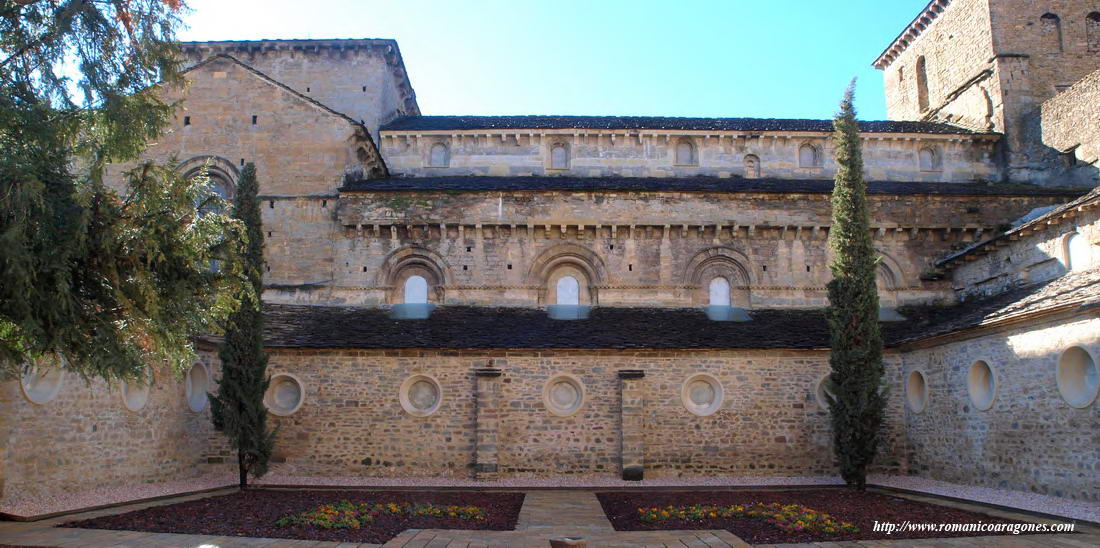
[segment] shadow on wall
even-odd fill
[[[1079,156],[1080,141],[1062,151],[1044,142],[1044,124],[1053,124],[1054,121],[1044,119],[1039,108],[1023,119],[1023,132],[1027,136],[1029,161],[1027,165],[1009,165],[1006,173],[1011,177],[1014,172],[1028,173],[1024,178],[1038,184],[1046,186],[1078,186],[1092,188],[1100,186],[1100,166],[1097,158],[1084,158]],[[1089,139],[1090,135],[1079,135],[1083,139]]]

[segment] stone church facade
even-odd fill
[[[229,197],[242,164],[257,164],[266,237],[267,342],[273,381],[267,404],[281,432],[274,473],[284,476],[497,478],[564,475],[629,479],[702,475],[807,476],[835,474],[822,380],[829,371],[825,319],[832,157],[829,120],[567,116],[422,116],[396,43],[391,40],[267,40],[185,43],[187,87],[161,92],[183,102],[175,123],[148,151],[149,158],[177,161],[183,173],[207,172],[217,191]],[[861,123],[879,273],[889,408],[877,471],[1100,501],[1100,404],[1096,404],[1100,355],[1100,174],[1100,11],[1085,0],[933,0],[879,57],[891,120]],[[159,482],[228,470],[234,457],[210,426],[206,394],[219,374],[214,338],[198,339],[201,360],[182,378],[158,369],[152,387],[88,383],[64,374],[30,376],[0,386],[0,476],[4,498],[42,496],[124,482]]]

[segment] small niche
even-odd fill
[[[274,207],[274,201],[272,200],[270,201],[269,202],[269,209],[273,209]]]
[[[508,270],[512,270],[513,266],[512,264],[507,264],[507,268]]]
[[[365,266],[362,267],[362,272],[367,272],[367,267]]]
[[[257,125],[257,115],[252,115],[251,117],[251,121],[252,125]]]
[[[184,126],[188,126],[191,125],[191,120],[190,116],[184,116],[184,120],[183,124]]]
[[[362,92],[366,92],[367,90],[366,86],[362,86]]]
[[[767,271],[767,267],[766,265],[762,265],[762,269],[765,273]]]
[[[463,270],[466,271],[468,270],[468,265],[463,265]]]
[[[327,206],[327,200],[322,200],[321,205],[322,208],[326,208]]]
[[[468,252],[468,253],[472,251],[472,247],[468,246],[466,248],[466,252]]]
[[[242,158],[240,160],[240,165],[243,167],[246,159]]]
[[[628,271],[632,271],[633,270],[633,266],[632,264],[628,264]]]
[[[609,246],[609,250],[614,250],[615,247],[614,244],[610,244]]]

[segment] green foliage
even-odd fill
[[[832,220],[828,243],[833,255],[829,265],[833,278],[827,285],[829,302],[827,316],[831,338],[830,410],[834,437],[834,449],[843,479],[850,485],[862,490],[865,486],[867,468],[875,457],[884,416],[885,396],[881,389],[883,380],[882,342],[878,320],[878,300],[876,283],[877,253],[873,246],[859,132],[853,102],[855,80],[846,92],[834,122],[833,142],[838,169],[832,196]]]
[[[174,108],[150,89],[159,82],[179,83],[174,36],[183,4],[169,0],[40,0],[36,2],[0,0],[0,201],[0,371],[0,378],[13,376],[33,358],[50,352],[65,355],[70,370],[85,376],[140,379],[146,366],[166,363],[180,370],[193,361],[191,334],[218,331],[219,323],[231,312],[243,281],[235,261],[240,225],[224,214],[195,216],[195,205],[209,196],[206,180],[184,180],[172,168],[144,163],[106,184],[107,165],[136,159],[148,141],[163,129]],[[209,266],[216,259],[224,268],[212,273]]]
[[[255,168],[251,162],[243,168],[238,184],[234,215],[245,225],[246,240],[243,265],[251,287],[241,293],[240,306],[230,317],[227,323],[224,341],[219,350],[223,373],[218,383],[218,393],[211,396],[212,414],[214,426],[228,437],[231,445],[238,452],[239,478],[241,488],[247,487],[247,476],[260,477],[266,473],[275,442],[276,432],[268,428],[266,411],[263,400],[270,382],[266,371],[268,358],[263,348],[262,282],[264,240]]]

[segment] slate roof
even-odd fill
[[[909,319],[904,330],[898,330],[889,341],[891,345],[897,345],[977,327],[1003,322],[1042,312],[1049,312],[1057,310],[1071,310],[1100,305],[1100,267],[1096,267],[1083,271],[1071,272],[1053,280],[1025,285],[993,296],[964,302],[954,306],[922,309],[907,309],[902,312]]]
[[[457,306],[439,306],[428,320],[393,320],[386,310],[374,308],[283,305],[265,305],[265,337],[268,348],[447,349],[821,349],[829,346],[829,334],[822,309],[764,309],[751,311],[751,322],[713,322],[701,308],[639,308],[595,307],[587,320],[551,320],[545,310],[530,308],[496,308]],[[894,346],[1043,312],[1100,305],[1100,267],[1081,272],[1075,272],[1047,282],[1028,285],[1002,294],[949,307],[910,308],[903,311],[909,321],[881,323],[885,345]]]
[[[963,249],[953,253],[936,262],[937,267],[948,267],[969,255],[980,254],[989,249],[991,245],[1017,234],[1025,234],[1036,227],[1043,226],[1049,220],[1062,217],[1075,217],[1088,204],[1092,206],[1100,202],[1100,186],[1086,193],[1084,188],[1077,191],[1084,194],[1076,199],[1053,209],[1046,213],[1036,217],[993,237],[983,241],[975,243]]]
[[[594,129],[649,130],[767,131],[779,131],[832,132],[834,122],[830,119],[715,118],[701,117],[612,116],[515,115],[511,116],[460,116],[408,116],[397,119],[382,126],[380,131],[444,131],[522,129]],[[860,121],[860,130],[869,133],[978,134],[983,133],[944,123],[915,121]]]
[[[271,347],[396,349],[400,348],[497,349],[503,348],[552,349],[823,348],[829,343],[822,310],[761,310],[752,312],[752,322],[715,322],[708,319],[703,309],[596,307],[585,320],[552,320],[545,310],[530,308],[495,308],[444,306],[437,308],[428,320],[392,320],[384,310],[367,308],[267,305],[265,309],[267,345]]]
[[[392,177],[348,182],[339,190],[343,192],[364,191],[580,191],[638,191],[729,192],[825,194],[831,193],[834,182],[830,180],[760,179],[704,177],[583,177],[549,176],[440,176],[436,177]],[[1060,188],[1013,184],[898,182],[883,181],[868,183],[868,194],[899,195],[920,194],[949,195],[1046,195],[1076,197],[1086,190],[1079,188]]]

